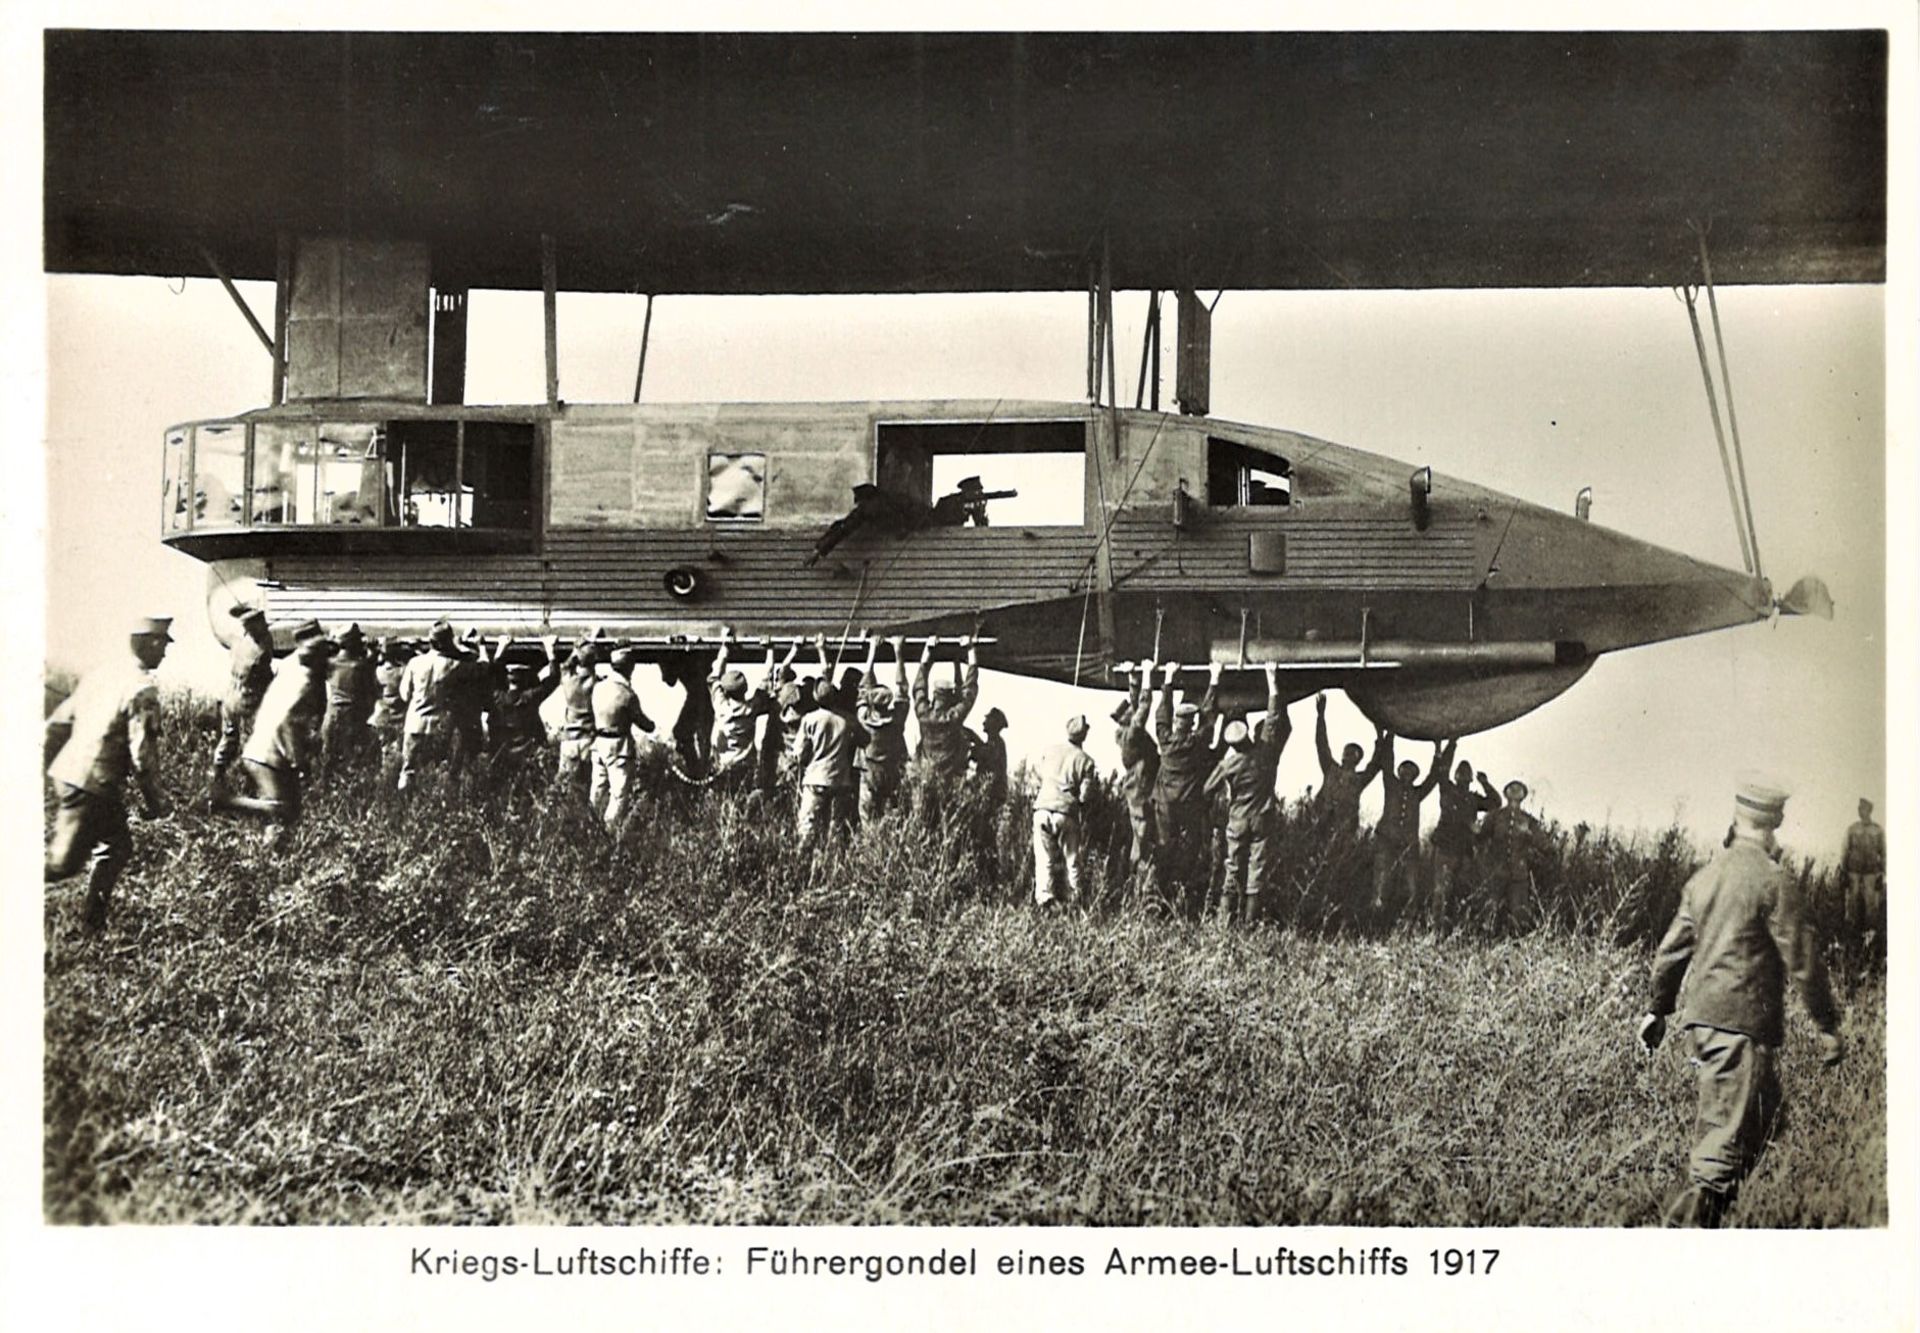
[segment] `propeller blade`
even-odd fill
[[[1775,606],[1784,614],[1803,615],[1816,615],[1827,620],[1832,620],[1834,615],[1834,603],[1824,582],[1816,576],[1807,576],[1797,580],[1784,596],[1776,600]]]

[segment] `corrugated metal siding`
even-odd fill
[[[1121,587],[1129,591],[1259,588],[1264,591],[1392,587],[1413,590],[1470,589],[1478,585],[1484,572],[1476,552],[1481,527],[1470,517],[1436,518],[1425,532],[1417,531],[1405,517],[1223,516],[1209,513],[1177,537],[1166,514],[1122,514],[1113,527],[1113,566]],[[1285,533],[1285,573],[1278,575],[1248,575],[1248,538],[1254,531]]]

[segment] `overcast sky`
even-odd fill
[[[1881,288],[1734,288],[1720,293],[1761,553],[1778,591],[1809,571],[1825,577],[1840,608],[1835,622],[1787,619],[1605,657],[1567,696],[1462,748],[1498,781],[1518,775],[1534,786],[1536,807],[1558,819],[1656,828],[1677,817],[1703,838],[1724,827],[1733,773],[1749,763],[1777,771],[1798,794],[1786,832],[1809,851],[1829,852],[1863,794],[1879,801],[1884,781],[1884,414]],[[1580,486],[1595,488],[1594,521],[1735,568],[1740,558],[1684,307],[1666,290],[1466,292],[1227,292],[1215,313],[1213,403],[1216,417],[1304,431],[1569,510]],[[269,360],[214,282],[58,276],[48,279],[48,660],[78,668],[112,648],[130,615],[174,614],[179,640],[162,677],[211,692],[224,666],[204,613],[205,566],[158,543],[159,442],[167,424],[262,406],[268,394]],[[1079,397],[1084,384],[1084,295],[987,295],[845,298],[660,298],[655,307],[645,393],[648,401]],[[562,293],[560,304],[561,394],[571,402],[627,399],[644,304],[639,298]],[[475,294],[468,400],[524,403],[544,396],[538,294]],[[982,700],[1008,711],[1015,755],[1052,741],[1069,711],[1105,714],[1114,696],[994,677]],[[1289,794],[1315,781],[1310,703],[1300,703],[1280,785]],[[1125,292],[1116,299],[1122,378],[1130,402],[1146,298]],[[1334,712],[1335,744],[1371,731],[1341,700]],[[1092,750],[1103,765],[1116,762],[1108,727],[1097,726]],[[243,288],[265,320],[271,288]],[[667,694],[645,696],[670,717]]]

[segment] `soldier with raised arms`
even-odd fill
[[[218,787],[233,761],[238,757],[251,729],[253,716],[274,675],[273,640],[265,612],[257,606],[238,604],[229,609],[229,614],[239,622],[239,633],[230,649],[228,686],[220,708],[220,736],[212,764],[212,781]]]
[[[167,814],[168,804],[160,789],[159,700],[153,674],[171,642],[169,618],[146,618],[135,622],[129,636],[129,656],[90,672],[48,718],[45,728],[45,753],[56,796],[53,826],[45,856],[44,879],[51,884],[88,868],[81,919],[90,934],[104,928],[114,886],[134,853],[125,802],[125,788],[130,780],[140,794],[143,815],[154,820]]]
[[[610,833],[616,833],[624,815],[633,766],[636,732],[653,732],[654,724],[641,707],[630,678],[640,658],[632,648],[615,649],[592,689],[590,701],[596,731],[591,745],[592,769],[588,801]]]
[[[755,775],[756,742],[760,718],[770,712],[774,704],[766,686],[751,690],[745,672],[729,664],[734,637],[731,628],[721,629],[721,645],[712,662],[707,683],[713,720],[711,734],[709,775],[714,783],[736,788],[751,785]],[[774,671],[774,648],[768,646],[766,674],[770,680]]]
[[[943,807],[941,800],[964,780],[972,754],[972,743],[965,724],[979,693],[977,651],[971,636],[961,639],[965,663],[955,665],[955,682],[930,686],[936,640],[928,637],[912,685],[912,703],[919,730],[919,744],[916,758],[922,770],[930,818],[937,820]]]
[[[1433,758],[1425,778],[1420,777],[1416,762],[1408,760],[1395,763],[1394,736],[1386,732],[1381,739],[1379,752],[1383,789],[1382,811],[1375,828],[1372,885],[1374,910],[1380,911],[1391,901],[1396,906],[1412,903],[1416,895],[1419,848],[1420,805],[1438,783],[1446,762],[1442,745],[1436,744]]]
[[[1265,716],[1254,726],[1238,718],[1226,726],[1226,751],[1204,785],[1205,794],[1224,793],[1227,805],[1224,879],[1221,896],[1221,919],[1251,924],[1258,919],[1260,898],[1266,882],[1277,812],[1274,796],[1278,765],[1292,728],[1279,691],[1277,666],[1265,664],[1267,695]]]
[[[1316,695],[1316,750],[1322,774],[1322,785],[1314,804],[1323,829],[1333,836],[1351,836],[1358,829],[1360,800],[1366,788],[1385,765],[1390,736],[1385,729],[1376,727],[1376,746],[1365,768],[1361,766],[1363,748],[1354,742],[1344,745],[1340,762],[1335,762],[1329,743],[1326,720],[1327,697],[1322,693]]]
[[[1439,818],[1432,837],[1433,916],[1444,916],[1452,905],[1463,872],[1472,860],[1479,817],[1500,808],[1500,797],[1484,772],[1476,772],[1470,763],[1462,762],[1438,784]],[[1457,750],[1457,739],[1449,739],[1445,744],[1439,765],[1442,770],[1452,767]],[[1479,791],[1473,788],[1477,776]]]
[[[903,777],[908,759],[904,725],[911,706],[903,637],[894,635],[887,639],[895,667],[892,687],[877,683],[876,665],[879,639],[870,637],[864,673],[867,684],[856,716],[868,739],[856,761],[860,771],[859,815],[863,823],[877,818],[892,805]]]
[[[1217,662],[1210,665],[1207,690],[1198,706],[1186,700],[1173,704],[1174,684],[1180,665],[1171,662],[1162,667],[1163,683],[1153,712],[1159,760],[1153,791],[1153,811],[1161,858],[1156,870],[1166,890],[1189,898],[1206,889],[1209,821],[1209,800],[1203,790],[1221,755],[1215,743],[1216,701],[1223,666]]]
[[[1129,864],[1135,885],[1150,874],[1157,844],[1153,810],[1153,794],[1161,756],[1151,728],[1154,661],[1148,658],[1130,675],[1127,698],[1112,713],[1122,768],[1121,785],[1130,823]]]

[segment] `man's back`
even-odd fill
[[[91,671],[53,716],[53,721],[69,727],[67,738],[47,772],[55,780],[104,795],[116,795],[131,771],[143,761],[139,749],[153,746],[158,720],[158,691],[152,675],[130,658]]]
[[[1822,1030],[1831,1030],[1835,1011],[1819,956],[1804,928],[1796,885],[1758,843],[1739,838],[1687,882],[1673,923],[1655,954],[1652,1013],[1671,1013],[1684,975],[1688,997],[1684,1021],[1743,1033],[1765,1046],[1777,1046],[1783,1037],[1784,978],[1792,974],[1810,1013]]]
[[[803,786],[830,789],[850,788],[853,784],[853,762],[860,732],[851,719],[834,708],[816,707],[802,718],[799,725],[798,750],[806,761],[800,780]]]
[[[232,711],[251,712],[259,703],[274,676],[273,661],[270,645],[264,645],[249,634],[243,633],[231,648],[229,683],[223,706]]]
[[[1036,760],[1035,767],[1038,783],[1035,801],[1035,810],[1069,813],[1078,811],[1083,796],[1095,774],[1095,767],[1082,748],[1069,742],[1063,742],[1047,748]]]
[[[628,737],[632,727],[638,725],[643,716],[635,693],[627,681],[611,672],[594,683],[589,699],[595,732],[602,737]]]
[[[294,657],[284,660],[256,710],[252,731],[241,757],[269,767],[291,769],[305,764],[314,731],[326,705],[326,672],[312,668]]]
[[[411,734],[438,734],[449,729],[454,703],[451,694],[460,659],[431,648],[409,660],[405,666],[400,684],[401,697],[407,702],[406,731]]]
[[[1875,874],[1884,872],[1885,852],[1884,829],[1872,819],[1863,819],[1850,826],[1846,836],[1843,868],[1850,873]]]

